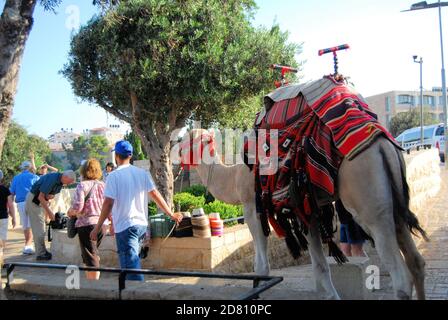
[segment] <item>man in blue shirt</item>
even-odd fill
[[[22,172],[14,177],[11,184],[10,189],[11,194],[17,205],[24,234],[25,240],[25,245],[22,254],[33,254],[34,252],[32,244],[33,239],[31,230],[31,226],[29,217],[25,211],[25,203],[26,197],[32,186],[39,178],[38,176],[33,173],[33,164],[29,161],[24,161],[21,165]]]
[[[55,219],[55,215],[49,207],[49,199],[59,193],[64,185],[68,185],[74,183],[76,179],[75,173],[71,170],[67,170],[62,173],[51,173],[43,176],[33,184],[26,198],[25,210],[30,219],[36,252],[36,260],[51,260],[52,256],[51,253],[46,250],[45,243],[45,215],[43,209],[52,221]]]

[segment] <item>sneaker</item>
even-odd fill
[[[30,246],[25,246],[22,252],[25,255],[31,255],[35,253],[34,249]]]
[[[50,260],[52,259],[52,255],[51,253],[47,251],[45,254],[38,256],[36,258],[37,261]]]

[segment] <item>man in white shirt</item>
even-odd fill
[[[104,194],[105,198],[98,223],[91,233],[91,240],[96,242],[98,233],[106,219],[112,214],[113,225],[119,257],[121,269],[141,269],[139,254],[139,242],[144,238],[148,224],[148,195],[152,198],[165,214],[178,223],[182,220],[182,215],[173,213],[161,195],[157,190],[150,174],[144,170],[130,164],[133,152],[132,145],[127,141],[118,141],[115,146],[115,160],[119,167],[108,175]],[[128,274],[125,279],[143,281],[143,274]]]

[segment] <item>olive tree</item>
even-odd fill
[[[296,66],[295,55],[301,46],[287,42],[287,35],[276,26],[268,29],[252,27],[251,21],[255,6],[253,0],[131,0],[119,4],[105,14],[91,19],[72,39],[68,62],[61,72],[70,82],[75,94],[83,100],[95,104],[131,125],[132,129],[139,137],[151,163],[151,172],[161,193],[171,202],[173,189],[173,176],[170,155],[170,137],[173,131],[183,127],[188,118],[208,122],[218,121],[223,110],[230,112],[238,110],[242,102],[271,88],[275,76],[268,66],[273,63],[281,63]]]

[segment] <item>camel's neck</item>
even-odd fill
[[[202,163],[195,167],[201,181],[215,198],[230,204],[236,204],[240,203],[239,197],[235,191],[236,186],[235,182],[238,175],[238,171],[237,166],[228,166],[222,163],[220,155],[215,153],[214,161],[209,161]]]
[[[221,156],[215,152],[215,153],[214,157],[209,157],[206,159],[201,159],[200,164],[199,164],[195,167],[199,176],[201,180],[204,185],[207,185],[207,180],[209,179],[209,175],[211,172],[212,176],[215,170],[221,171],[221,170],[225,169],[226,166],[222,163],[221,158]]]

